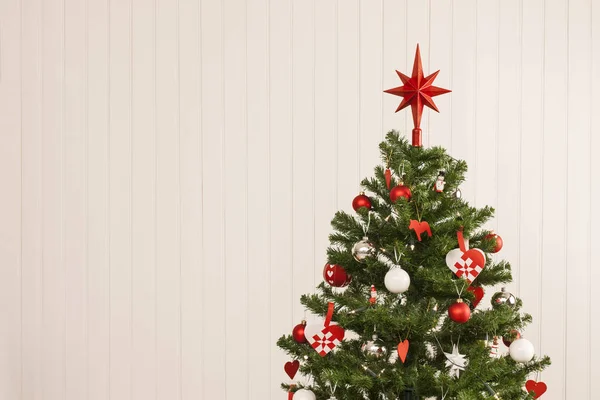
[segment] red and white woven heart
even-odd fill
[[[457,234],[458,238],[459,248],[451,250],[446,257],[446,261],[447,265],[456,276],[460,278],[464,278],[469,284],[473,282],[481,272],[485,266],[486,260],[485,253],[479,249],[476,248],[467,250],[462,232],[460,230]]]

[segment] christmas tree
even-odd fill
[[[424,105],[437,111],[432,97],[449,91],[431,85],[438,72],[424,78],[418,48],[411,78],[399,72],[403,85],[386,92],[404,97],[397,111],[411,105],[414,123],[412,144],[392,130],[380,145],[382,165],[375,167],[375,176],[361,181],[366,193],[358,194],[353,203],[355,213],[337,212],[333,219],[323,283],[319,284],[317,293],[301,296],[301,302],[307,310],[325,319],[308,325],[302,323],[293,328],[292,334],[281,337],[277,344],[293,358],[284,368],[292,380],[298,370],[309,378],[305,386],[285,382],[282,386],[294,400],[327,399],[350,400],[357,399],[458,399],[462,400],[499,398],[507,400],[539,398],[547,388],[544,383],[526,379],[533,373],[550,365],[549,357],[536,357],[533,345],[519,333],[533,318],[521,312],[522,301],[503,289],[493,296],[491,309],[478,305],[485,289],[511,282],[511,267],[507,261],[495,261],[491,255],[502,248],[502,239],[482,226],[493,217],[494,210],[489,207],[478,209],[470,206],[460,195],[460,185],[465,179],[468,165],[463,161],[455,159],[441,147],[425,148],[421,146],[420,120]],[[500,341],[510,347],[507,355],[500,351]]]

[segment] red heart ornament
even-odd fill
[[[536,399],[538,398],[547,391],[547,385],[543,382],[537,382],[532,380],[528,380],[525,385],[527,392],[534,392],[534,398]]]
[[[409,342],[408,340],[404,340],[399,343],[397,349],[398,355],[402,362],[404,363],[409,349]]]
[[[326,355],[338,345],[340,344],[344,337],[345,333],[344,329],[338,325],[333,324],[324,327],[322,324],[310,324],[305,327],[305,336],[310,345],[322,356]]]
[[[452,270],[457,277],[466,279],[469,284],[474,281],[485,266],[486,259],[484,253],[479,249],[474,248],[464,252],[459,249],[453,249],[447,254],[446,259],[447,266]]]
[[[475,309],[477,306],[483,298],[484,296],[484,291],[482,287],[473,287],[471,286],[467,288],[467,291],[471,292],[474,294],[475,298],[472,304]]]
[[[294,379],[294,377],[296,374],[299,368],[300,364],[298,360],[294,360],[293,362],[287,362],[284,367],[284,369],[287,374],[290,378],[290,379]]]

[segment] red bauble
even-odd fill
[[[460,323],[465,323],[470,319],[471,311],[468,305],[464,303],[462,299],[458,299],[457,301],[448,308],[448,314],[450,318],[455,322]]]
[[[521,338],[521,334],[516,330],[511,330],[508,336],[503,336],[502,340],[506,347],[510,347],[513,341],[518,339]]]
[[[371,209],[372,205],[371,200],[363,193],[365,192],[361,192],[358,196],[355,197],[352,203],[352,206],[355,211],[357,211],[361,208],[364,207],[368,209]]]
[[[498,235],[492,232],[485,237],[486,240],[490,240],[495,239],[496,246],[495,247],[493,251],[493,253],[497,253],[498,252],[502,249],[503,245],[503,241],[501,237]]]
[[[351,281],[351,277],[342,266],[334,264],[325,264],[323,272],[323,277],[325,281],[330,285],[334,287],[344,287],[348,285]]]
[[[307,341],[304,333],[306,325],[306,321],[303,320],[302,322],[294,327],[292,333],[293,339],[298,343],[306,343]]]
[[[409,201],[412,195],[410,189],[402,184],[398,184],[400,185],[394,187],[390,192],[390,198],[392,202],[396,202],[400,197],[403,197]]]

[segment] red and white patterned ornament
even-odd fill
[[[459,248],[451,250],[446,256],[446,264],[457,277],[465,279],[470,284],[473,282],[485,267],[486,259],[484,252],[477,248],[469,249],[466,246],[462,231],[458,231],[457,233]]]
[[[348,285],[351,281],[351,277],[342,266],[335,264],[325,264],[323,272],[323,277],[325,281],[330,285],[334,287],[344,287]]]
[[[333,313],[334,303],[330,302],[328,306],[328,312],[325,320],[323,324],[319,323],[314,323],[310,324],[305,327],[305,336],[308,342],[321,356],[325,356],[341,343],[346,333],[342,327],[331,322],[331,320]]]

